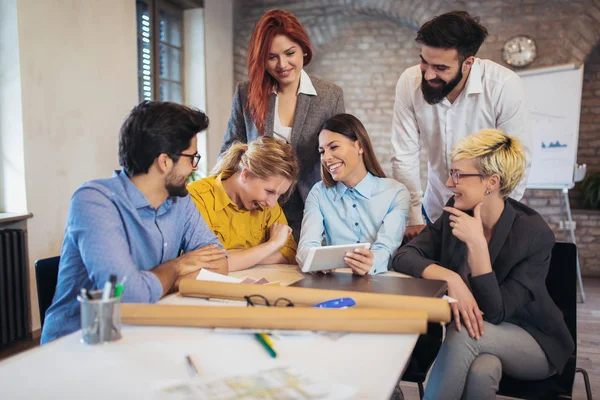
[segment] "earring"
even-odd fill
[[[363,154],[363,150],[359,150],[359,155],[362,155]]]
[[[488,190],[486,190],[484,194],[487,196],[492,193],[491,192],[488,188]]]
[[[307,53],[304,53],[304,57],[308,56],[307,55]]]

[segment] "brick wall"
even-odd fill
[[[538,57],[532,68],[578,61],[586,61],[579,150],[579,160],[600,171],[600,135],[596,134],[600,124],[600,51],[595,47],[600,37],[600,0],[557,0],[553,1],[523,0],[456,1],[424,0],[419,2],[399,0],[321,0],[302,1],[237,0],[235,11],[234,65],[236,81],[247,80],[245,65],[247,46],[255,23],[267,9],[282,8],[295,14],[305,26],[315,49],[314,61],[307,68],[308,72],[339,85],[343,88],[347,111],[356,115],[365,125],[372,139],[378,158],[387,173],[391,173],[390,159],[391,155],[390,134],[395,85],[400,74],[408,67],[418,63],[419,47],[414,41],[415,32],[422,23],[441,13],[455,9],[463,9],[479,17],[491,33],[477,56],[501,63],[501,47],[505,40],[517,34],[528,34],[536,39],[538,46]],[[556,230],[560,219],[559,197],[556,191],[527,190],[523,201],[538,210]],[[589,256],[582,263],[584,274],[600,276],[600,271]],[[600,231],[595,234],[600,247]],[[571,200],[577,202],[576,193]],[[590,236],[589,228],[584,235]]]

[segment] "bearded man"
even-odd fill
[[[428,222],[434,221],[442,215],[442,209],[453,193],[445,184],[449,175],[452,148],[464,137],[486,128],[495,128],[520,139],[525,149],[527,166],[524,178],[510,196],[519,201],[524,193],[531,161],[530,132],[528,125],[523,86],[520,77],[512,71],[492,61],[474,58],[488,34],[487,29],[465,11],[454,11],[436,17],[424,24],[417,33],[416,41],[422,46],[420,55],[421,63],[405,70],[399,79],[396,88],[392,132],[392,143],[394,154],[392,161],[393,177],[407,186],[411,194],[411,205],[405,239],[410,239],[420,232]],[[421,146],[425,147],[428,157],[427,185],[424,198],[420,184],[419,161]]]
[[[197,168],[200,157],[197,150],[197,134],[208,127],[208,119],[203,112],[174,103],[145,101],[134,108],[121,127],[119,143],[119,160],[123,170],[115,171],[112,178],[94,180],[84,184],[72,194],[60,259],[57,287],[52,304],[47,311],[42,332],[41,343],[45,343],[80,329],[80,308],[76,297],[82,289],[89,291],[102,289],[112,274],[121,282],[125,281],[121,302],[153,303],[169,292],[176,291],[182,278],[194,278],[202,267],[223,274],[228,274],[228,260],[224,249],[197,210],[186,188],[187,177]]]

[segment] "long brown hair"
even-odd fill
[[[247,65],[249,78],[248,99],[248,107],[253,121],[262,136],[264,128],[264,122],[268,110],[269,96],[273,87],[278,82],[266,71],[266,62],[274,37],[281,34],[287,36],[290,40],[299,44],[304,54],[303,63],[304,67],[309,64],[313,54],[308,34],[295,16],[288,12],[281,10],[270,10],[265,13],[257,23],[251,37],[247,57]]]
[[[240,171],[245,167],[254,176],[260,179],[268,179],[274,176],[281,176],[291,182],[290,188],[283,195],[283,201],[287,201],[294,190],[298,175],[299,169],[295,153],[291,145],[281,140],[268,136],[263,136],[249,143],[234,142],[222,156],[217,163],[211,172],[212,175],[218,175],[223,173],[222,178],[226,179],[236,172]]]
[[[358,141],[360,146],[363,150],[363,160],[367,171],[373,175],[384,179],[386,176],[376,157],[368,134],[364,126],[358,118],[350,114],[339,114],[330,118],[322,125],[321,130],[328,130],[342,135],[353,141]],[[328,169],[321,163],[321,171],[322,179],[326,187],[333,187],[336,183]]]

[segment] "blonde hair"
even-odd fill
[[[466,159],[473,159],[478,172],[487,177],[496,174],[500,177],[500,194],[504,197],[508,196],[515,188],[519,183],[523,177],[526,164],[525,156],[520,140],[513,136],[510,136],[499,130],[495,129],[485,129],[464,138],[453,148],[452,155],[452,161],[458,161]]]
[[[222,178],[226,179],[235,173],[241,172],[244,167],[254,176],[261,179],[268,179],[274,176],[279,176],[283,177],[291,182],[290,188],[283,195],[283,200],[287,201],[293,192],[299,171],[297,160],[293,149],[291,145],[285,142],[269,136],[263,136],[249,143],[234,142],[222,156],[210,173],[215,176],[223,173]]]

